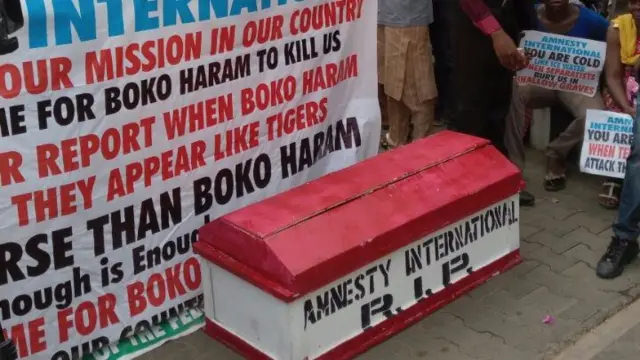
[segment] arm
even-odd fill
[[[461,8],[477,28],[487,36],[491,37],[494,50],[502,66],[512,71],[519,70],[527,66],[528,60],[525,55],[519,52],[514,41],[502,28],[490,11],[483,0],[459,0]]]
[[[613,99],[620,108],[626,113],[632,114],[634,111],[626,96],[625,85],[623,82],[624,71],[620,56],[620,42],[618,30],[612,26],[608,28],[607,39],[607,46],[605,62],[605,79],[606,85]]]
[[[460,6],[464,12],[478,29],[484,34],[488,36],[502,29],[500,25],[484,2],[483,0],[460,0]]]

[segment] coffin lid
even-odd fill
[[[206,260],[213,263],[282,300],[288,302],[326,285],[423,237],[518,193],[521,183],[520,171],[494,148],[487,140],[448,131],[443,131],[435,135],[369,159],[221,217],[201,228],[195,250]]]

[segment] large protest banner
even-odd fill
[[[82,360],[131,360],[161,345],[170,340],[182,337],[202,328],[204,321],[204,312],[198,307],[191,307],[179,312],[177,316],[170,317],[165,321],[146,329],[141,332],[120,341],[98,349],[91,354],[84,356]]]
[[[132,0],[3,0],[0,24],[0,202],[2,206],[0,254],[0,322],[5,333],[16,341],[20,358],[63,360],[79,358],[102,347],[96,358],[123,359],[192,330],[202,322],[201,313],[191,311],[201,300],[199,263],[190,250],[200,226],[214,218],[320,176],[343,168],[377,153],[380,128],[376,72],[376,2],[360,0]],[[130,335],[152,327],[143,337]]]
[[[616,178],[624,178],[626,165],[626,160],[630,153],[630,149],[633,141],[633,118],[629,115],[606,111],[594,110],[588,110],[586,119],[584,139],[580,159],[580,168],[582,172]]]
[[[519,85],[532,85],[554,90],[558,90],[577,93],[592,96],[597,92],[599,79],[603,68],[606,49],[606,43],[584,39],[534,31],[526,31],[520,45],[530,59],[528,67],[517,72],[516,80]]]

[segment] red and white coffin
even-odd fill
[[[205,292],[206,333],[250,359],[300,360],[305,359],[347,359],[357,355],[424,317],[495,275],[519,263],[519,217],[518,194],[521,182],[520,171],[485,140],[451,132],[442,133],[376,157],[222,217],[202,228],[195,249],[202,259],[202,276]]]

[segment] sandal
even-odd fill
[[[530,207],[535,205],[535,196],[527,191],[525,190],[521,190],[519,200],[520,206],[526,206]]]
[[[566,175],[560,175],[548,174],[544,180],[544,187],[546,191],[552,192],[556,192],[565,189],[566,185]]]
[[[380,146],[385,150],[392,150],[397,147],[391,140],[388,132],[381,138],[380,142]]]
[[[603,207],[607,209],[617,209],[619,205],[621,192],[621,186],[619,183],[612,181],[605,181],[602,186],[602,192],[598,196],[598,203]]]
[[[547,156],[547,174],[544,180],[544,186],[545,190],[552,192],[556,192],[562,190],[566,187],[566,170],[564,161],[559,158],[555,157],[551,157]]]
[[[386,134],[380,138],[380,148],[384,150],[389,150],[389,146],[390,147],[387,141],[386,140]]]

